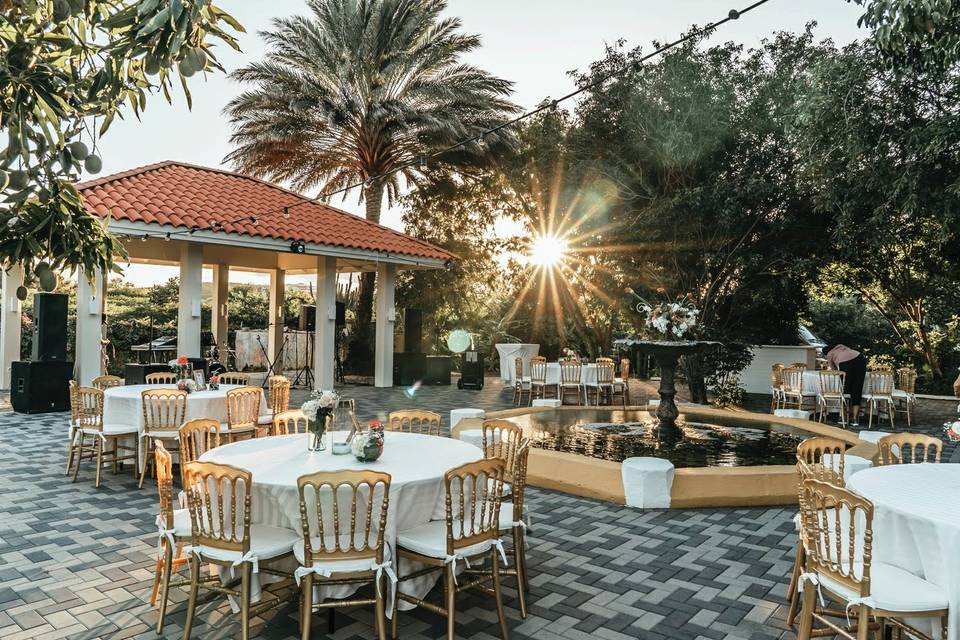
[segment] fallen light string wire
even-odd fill
[[[743,15],[765,4],[771,0],[759,0],[739,10],[731,9],[725,17],[700,28],[692,30],[678,39],[659,47],[653,51],[614,70],[589,83],[555,99],[542,101],[537,107],[491,128],[459,141],[444,148],[420,155],[417,159],[400,164],[385,172],[368,177],[362,180],[334,190],[321,193],[315,197],[285,206],[281,210],[264,214],[259,216],[245,215],[233,220],[212,223],[206,228],[194,228],[157,234],[127,234],[128,236],[146,241],[149,237],[161,237],[168,240],[175,236],[194,233],[198,231],[217,231],[229,224],[246,221],[256,224],[260,217],[282,212],[285,218],[289,216],[290,209],[306,204],[325,203],[332,197],[372,183],[414,166],[423,167],[429,159],[436,158],[467,145],[484,140],[488,136],[492,135],[548,110],[553,110],[561,103],[593,89],[630,70],[639,71],[644,63],[653,58],[688,41],[709,33],[728,22],[739,19]]]

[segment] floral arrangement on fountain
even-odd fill
[[[578,359],[578,355],[575,349],[567,347],[562,350],[563,356],[568,359]]]
[[[352,452],[359,461],[364,462],[371,462],[377,460],[382,454],[384,447],[384,426],[382,422],[375,420],[368,422],[368,427],[367,431],[355,435],[352,440],[351,447]]]
[[[310,434],[308,449],[312,451],[319,451],[325,448],[324,436],[327,430],[328,421],[332,418],[333,413],[339,402],[339,396],[333,391],[327,391],[313,390],[310,395],[310,399],[300,407],[308,422]]]
[[[691,294],[687,293],[671,299],[663,288],[659,288],[655,291],[660,298],[652,303],[639,296],[632,288],[627,287],[624,291],[637,299],[635,310],[645,318],[644,325],[649,329],[666,337],[682,338],[697,325],[697,318],[700,312],[696,307]]]
[[[960,442],[960,420],[955,421],[949,421],[944,424],[944,433],[951,441]]]

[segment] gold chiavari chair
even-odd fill
[[[105,390],[112,387],[121,386],[124,384],[124,380],[118,376],[110,375],[102,375],[93,379],[91,386],[92,386],[101,390]]]
[[[481,429],[481,442],[485,458],[502,458],[506,464],[505,473],[507,478],[511,478],[515,472],[515,468],[517,452],[523,439],[523,432],[521,427],[515,423],[508,420],[498,419],[488,419],[483,421]],[[509,487],[505,487],[504,491],[505,495],[510,493]]]
[[[249,381],[249,374],[235,371],[229,371],[219,374],[221,384],[236,385],[248,385]]]
[[[770,412],[773,413],[776,409],[785,408],[783,372],[785,368],[783,364],[778,362],[773,364],[771,368],[771,405]]]
[[[806,362],[794,362],[789,365],[790,368],[794,368],[803,370],[807,370],[809,368]]]
[[[499,516],[506,462],[499,457],[466,464],[447,471],[444,477],[445,493],[445,520],[431,522],[399,533],[397,539],[398,556],[423,564],[424,568],[399,577],[400,583],[437,571],[443,571],[443,607],[403,593],[397,588],[393,606],[392,635],[396,639],[398,626],[398,601],[402,600],[447,617],[447,639],[453,640],[455,633],[456,594],[467,589],[479,588],[490,594],[487,584],[491,583],[503,640],[507,640],[507,629],[502,602],[499,557],[502,546],[499,537]],[[491,574],[458,582],[456,578],[456,564],[461,561],[469,562],[486,558],[491,564]]]
[[[868,428],[872,428],[872,422],[875,412],[880,420],[881,409],[887,413],[891,427],[894,427],[895,404],[893,399],[894,383],[894,375],[892,370],[873,370],[867,376],[869,387],[869,392],[863,394],[863,400],[867,403],[868,415]]]
[[[186,487],[185,469],[187,463],[197,461],[204,453],[221,445],[221,436],[222,426],[217,420],[208,418],[200,418],[187,421],[179,428],[179,458],[181,477],[181,486]]]
[[[273,416],[273,422],[272,435],[276,436],[303,433],[309,433],[309,421],[300,409],[284,411]]]
[[[826,437],[813,437],[805,440],[798,445],[796,457],[796,465],[799,478],[798,499],[803,500],[803,481],[810,479],[818,480],[845,487],[844,473],[846,444],[840,440]],[[789,605],[787,616],[787,624],[793,627],[800,605],[799,579],[803,571],[805,557],[805,547],[801,538],[797,544],[794,566],[788,591]],[[802,508],[795,518],[795,524],[798,534],[802,535]]]
[[[620,362],[620,373],[619,377],[615,377],[613,383],[613,396],[621,395],[622,401],[622,405],[625,407],[631,403],[630,396],[629,374],[630,372],[630,360],[627,358],[622,358]]]
[[[514,387],[513,404],[518,405],[522,404],[524,392],[529,395],[532,394],[531,381],[531,377],[523,375],[523,361],[521,357],[516,357],[514,361],[515,374],[514,377]]]
[[[141,392],[141,399],[144,429],[140,437],[144,444],[144,463],[142,467],[138,486],[142,488],[148,466],[153,465],[152,451],[156,441],[175,442],[179,441],[179,430],[185,419],[187,398],[188,393],[182,390],[174,389],[152,389]]]
[[[174,509],[172,465],[172,456],[164,447],[162,441],[157,441],[155,447],[155,463],[159,496],[159,512],[157,520],[159,535],[158,545],[159,553],[156,560],[154,580],[150,600],[151,607],[156,606],[157,595],[160,594],[160,607],[156,630],[158,634],[162,633],[166,614],[170,587],[184,586],[190,584],[186,580],[172,583],[171,579],[174,573],[187,564],[186,558],[182,557],[183,542],[190,539],[191,531],[189,509]]]
[[[145,377],[145,384],[175,384],[177,381],[177,373],[170,371],[172,372],[158,372],[147,374]]]
[[[941,462],[942,443],[940,439],[922,434],[910,433],[897,433],[883,436],[879,440],[877,444],[879,451],[879,460],[881,465],[912,463],[937,463]]]
[[[418,410],[403,410],[391,412],[388,416],[386,430],[439,436],[442,417],[438,414],[430,411]]]
[[[805,368],[791,366],[784,369],[782,373],[783,379],[783,383],[782,402],[783,408],[794,408],[803,410],[805,398],[811,394],[804,394],[803,383],[803,375]]]
[[[79,386],[75,380],[69,380],[69,396],[71,411],[68,428],[68,440],[67,461],[64,475],[68,475],[73,465],[77,435],[78,422],[78,418],[80,410],[80,399],[78,391]]]
[[[104,424],[103,407],[104,394],[102,390],[91,387],[77,386],[74,392],[77,405],[76,412],[76,422],[74,432],[73,458],[76,462],[72,482],[76,481],[84,454],[95,459],[96,469],[95,487],[100,487],[102,467],[104,463],[112,463],[116,474],[119,461],[138,460],[138,432],[135,426]],[[134,443],[133,447],[121,443],[120,439],[133,439]],[[112,449],[107,449],[107,444],[112,444]],[[87,437],[91,437],[91,442],[87,444]],[[136,463],[132,466],[136,473]]]
[[[892,393],[894,401],[894,411],[898,413],[905,413],[908,424],[908,428],[912,426],[912,406],[916,400],[915,391],[917,377],[917,373],[912,367],[904,367],[896,370],[896,381],[895,388]]]
[[[251,579],[255,565],[259,572],[293,578],[292,574],[265,567],[265,563],[292,555],[293,546],[299,537],[293,530],[251,523],[252,473],[229,465],[204,462],[191,462],[186,465],[187,491],[191,521],[190,572],[190,590],[183,636],[184,640],[190,640],[199,587],[203,587],[235,597],[240,600],[241,640],[249,640],[249,625],[250,619],[271,608],[287,602],[283,597],[265,598],[255,606],[251,604]],[[207,586],[212,582],[221,583],[217,574],[201,578],[201,563],[217,565],[228,570],[236,570],[240,576],[240,588],[236,589],[218,584]]]
[[[585,398],[586,396],[588,401],[588,390],[594,390],[595,394],[596,405],[600,405],[600,399],[602,395],[608,398],[612,401],[615,373],[615,368],[613,362],[608,359],[601,360],[599,358],[595,365],[596,375],[596,381],[592,383],[586,383],[584,387]]]
[[[874,506],[870,501],[842,487],[817,480],[804,480],[801,502],[802,526],[801,538],[805,545],[804,575],[802,579],[802,610],[797,640],[808,640],[814,635],[836,635],[852,640],[866,640],[875,631],[889,625],[908,632],[925,638],[929,637],[906,623],[903,618],[939,618],[943,638],[947,637],[948,596],[941,588],[901,568],[873,558],[873,526]],[[837,612],[817,606],[819,600],[825,597],[841,607]],[[857,622],[855,630],[831,619],[845,615]],[[814,631],[814,622],[824,626]]]
[[[575,391],[577,396],[577,404],[580,404],[584,396],[584,388],[582,382],[582,366],[578,360],[574,359],[562,360],[559,363],[560,373],[559,396],[562,404],[569,390]]]
[[[530,439],[523,439],[517,451],[513,474],[511,478],[512,490],[512,502],[502,501],[499,518],[500,534],[512,536],[513,547],[508,556],[512,555],[514,559],[514,566],[503,571],[504,575],[516,576],[518,584],[518,596],[521,614],[524,619],[527,615],[526,594],[529,589],[529,579],[527,571],[525,549],[526,545],[525,538],[527,524],[524,520],[525,514],[525,494],[530,443]]]
[[[597,363],[607,363],[614,364],[614,362],[613,358],[601,356],[599,356],[595,358],[594,362]]]
[[[376,633],[380,640],[387,640],[385,609],[386,581],[383,573],[391,565],[384,539],[389,502],[390,475],[382,472],[343,470],[308,474],[298,478],[302,536],[294,545],[293,552],[299,566],[295,573],[301,588],[301,639],[309,640],[311,631],[311,617],[314,606],[321,609],[345,606],[374,605]],[[374,584],[374,597],[326,601],[314,605],[313,586]]]
[[[825,422],[827,414],[836,411],[841,425],[846,425],[847,407],[848,402],[844,390],[846,376],[845,372],[836,370],[819,370],[817,374],[819,379],[819,391],[817,395],[817,402],[818,418],[821,423]]]
[[[556,386],[558,397],[559,395],[559,385],[547,384],[547,364],[545,359],[539,356],[531,359],[530,363],[531,379],[530,388],[531,386],[530,399],[531,406],[534,397],[546,398],[546,391],[548,386],[552,387]]]
[[[287,411],[289,407],[291,383],[289,379],[282,375],[273,375],[268,378],[268,400],[271,413],[271,416],[277,414]]]
[[[228,443],[248,437],[256,437],[260,416],[260,406],[263,396],[262,391],[259,387],[245,386],[235,389],[231,389],[226,392],[226,404],[227,414],[226,431]]]

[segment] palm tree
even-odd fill
[[[460,20],[441,17],[447,0],[308,0],[311,16],[274,19],[271,29],[261,34],[271,48],[265,59],[235,71],[231,77],[250,87],[229,103],[225,111],[232,121],[234,150],[226,157],[238,170],[291,184],[296,190],[329,192],[360,183],[367,219],[379,223],[384,191],[390,207],[401,191],[402,181],[415,186],[429,171],[432,178],[442,172],[468,172],[489,161],[496,147],[510,143],[507,134],[493,134],[449,153],[433,156],[438,150],[502,123],[517,107],[507,99],[513,84],[460,61],[463,55],[479,46],[479,36],[459,33]],[[356,326],[349,359],[352,364],[368,362],[374,274],[366,273],[361,277]]]

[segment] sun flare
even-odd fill
[[[529,259],[532,264],[544,267],[552,267],[561,263],[565,256],[568,248],[567,240],[555,235],[545,234],[534,238],[530,245],[529,254]]]

